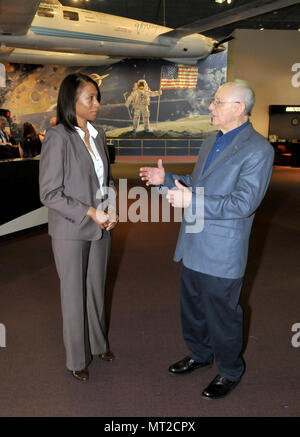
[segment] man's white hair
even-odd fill
[[[246,81],[238,79],[233,80],[231,83],[233,87],[233,91],[236,98],[245,104],[245,115],[251,115],[251,112],[253,108],[255,101],[255,95],[253,90],[250,84]]]

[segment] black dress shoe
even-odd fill
[[[99,355],[99,357],[101,360],[110,362],[115,360],[115,358],[114,354],[110,351],[107,352]]]
[[[187,374],[193,371],[198,368],[210,366],[212,365],[212,360],[208,362],[198,362],[194,361],[191,357],[187,356],[169,367],[169,372],[172,374]]]
[[[78,380],[84,382],[82,381],[87,381],[89,378],[89,374],[88,369],[84,369],[80,371],[72,371],[72,375]]]
[[[226,396],[237,386],[240,381],[240,379],[235,381],[231,381],[219,375],[218,374],[215,378],[209,385],[202,393],[202,397],[205,399],[217,399],[222,398]]]

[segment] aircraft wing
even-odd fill
[[[195,33],[200,33],[236,22],[263,14],[289,6],[300,3],[300,0],[256,0],[241,6],[229,9],[224,12],[205,18],[196,21],[188,25],[185,25],[163,34],[160,36],[167,37],[176,37],[180,38]]]
[[[40,2],[40,0],[0,0],[0,34],[17,35],[21,35],[26,34],[30,26]]]

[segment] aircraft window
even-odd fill
[[[79,14],[77,12],[69,11],[63,11],[63,15],[64,19],[72,20],[75,21],[79,21]]]
[[[53,18],[54,16],[54,10],[50,8],[40,7],[37,11],[37,15],[40,16],[44,17]]]

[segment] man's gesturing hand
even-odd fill
[[[192,197],[192,193],[189,188],[188,188],[184,186],[177,180],[175,180],[175,184],[178,189],[174,189],[168,190],[167,198],[169,202],[174,207],[185,208],[189,207]]]
[[[142,181],[146,181],[146,186],[153,185],[162,185],[164,182],[165,176],[165,172],[161,158],[160,160],[159,158],[157,167],[144,167],[140,168],[140,176]]]

